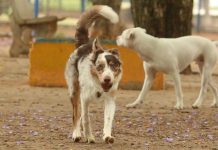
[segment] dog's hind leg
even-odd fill
[[[114,142],[114,138],[111,135],[112,124],[113,122],[115,111],[115,103],[114,98],[109,98],[105,99],[105,104],[104,119],[104,124],[103,135],[104,133],[103,140],[107,143],[112,143]]]
[[[155,71],[152,69],[146,66],[146,63],[145,62],[143,63],[144,67],[145,73],[147,73],[145,79],[142,90],[141,91],[137,99],[132,103],[126,105],[127,109],[128,108],[136,107],[138,104],[142,103],[147,93],[150,89],[152,85],[153,81],[155,77],[156,71]]]
[[[89,113],[88,111],[89,107],[88,109],[89,101],[87,99],[83,99],[81,96],[81,117],[83,128],[84,137],[85,137],[88,143],[95,143],[95,139],[93,135],[92,136],[92,132],[90,122]]]
[[[213,84],[212,79],[210,79],[209,84],[208,84],[210,88],[211,88],[214,95],[214,97],[213,101],[211,105],[211,107],[216,107],[214,108],[218,107],[218,94],[217,89],[215,84],[214,86],[214,82]]]
[[[216,85],[212,80],[212,74],[209,80],[209,83],[208,84],[210,88],[211,88],[214,95],[213,104],[212,102],[211,107],[218,107],[218,92],[216,86]],[[197,62],[197,63],[199,67],[200,74],[202,75],[202,70],[203,66],[202,62]]]
[[[68,88],[69,93],[72,106],[72,115],[73,127],[73,131],[72,138],[74,142],[79,142],[81,138],[80,124],[79,109],[79,99],[80,91],[78,77],[78,73],[75,68],[76,55],[74,52],[70,57],[66,65],[65,72],[65,78]]]
[[[197,99],[193,105],[192,104],[192,108],[194,108],[195,109],[200,107],[203,101],[205,95],[207,91],[207,87],[209,84],[209,83],[211,76],[212,72],[211,71],[211,67],[205,64],[204,63],[202,70],[202,72],[201,79],[202,77],[201,82],[201,87],[199,95]]]
[[[176,99],[177,101],[175,106],[173,106],[177,109],[183,109],[183,95],[181,86],[181,82],[180,75],[178,71],[175,72],[169,75],[173,76],[172,77],[174,82],[176,95]]]

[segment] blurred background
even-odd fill
[[[62,17],[66,18],[58,22],[57,30],[53,36],[62,38],[69,37],[74,37],[74,32],[75,26],[78,19],[82,12],[89,8],[94,4],[107,4],[114,8],[118,12],[120,16],[120,23],[118,31],[116,29],[115,33],[119,34],[123,29],[135,26],[140,26],[146,28],[149,33],[156,36],[163,37],[174,37],[186,35],[191,34],[195,34],[204,36],[214,40],[218,39],[217,37],[218,27],[218,0],[180,0],[173,3],[171,2],[172,0],[161,1],[161,0],[148,1],[138,0],[140,1],[128,0],[109,1],[107,0],[26,0],[32,8],[28,10],[32,12],[35,18],[39,18],[45,16],[56,16],[60,18]],[[14,0],[0,0],[0,53],[7,55],[11,45],[12,41],[13,34],[11,26],[10,16],[13,15],[13,3],[21,2]],[[26,6],[21,4],[18,9],[23,9],[24,13],[28,13],[25,7]],[[118,35],[112,36],[107,35],[109,39]],[[161,16],[161,8],[165,14]],[[177,16],[175,11],[179,10]],[[147,16],[145,15],[145,11],[147,11]],[[171,32],[167,31],[171,30]]]

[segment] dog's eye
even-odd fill
[[[110,66],[110,68],[114,71],[118,70],[119,66],[119,64],[113,63],[111,63]]]
[[[96,71],[100,71],[104,69],[105,65],[103,64],[99,64],[100,65],[97,65],[96,69],[98,70]]]

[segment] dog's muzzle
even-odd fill
[[[103,87],[104,92],[108,92],[110,88],[111,88],[113,84],[111,82],[111,78],[110,77],[106,77],[103,82],[102,84],[101,82],[102,89]]]
[[[102,83],[101,86],[103,88],[104,92],[108,92],[112,86],[114,84],[110,83]]]

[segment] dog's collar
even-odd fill
[[[100,98],[102,94],[102,93],[98,91],[99,92],[96,92],[97,99],[98,98]]]

